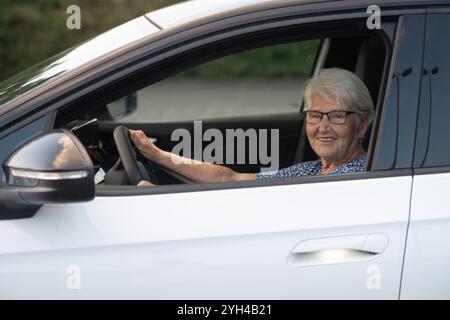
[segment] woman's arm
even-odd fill
[[[238,173],[226,167],[190,159],[183,157],[174,154],[160,149],[152,143],[142,130],[130,130],[130,136],[132,140],[141,154],[158,165],[175,172],[195,182],[220,182],[231,181],[254,180],[256,179],[256,174]]]

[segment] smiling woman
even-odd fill
[[[319,156],[320,160],[304,162],[276,172],[259,174],[256,179],[268,179],[298,176],[333,174],[359,172],[364,170],[365,160],[365,150],[361,146],[370,121],[374,106],[368,90],[364,83],[353,73],[344,69],[334,68],[321,70],[319,74],[307,82],[305,90],[306,120],[306,130],[309,142],[314,152]]]
[[[312,79],[306,86],[305,95],[306,106],[308,111],[306,119],[308,139],[314,151],[320,156],[323,167],[321,174],[325,174],[365,154],[361,144],[364,138],[374,106],[368,90],[362,81],[355,75],[348,71],[339,69],[322,70],[318,77]],[[320,118],[311,117],[312,112],[320,112]],[[327,114],[327,121],[323,122],[323,113]]]

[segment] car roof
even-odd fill
[[[186,1],[180,3],[147,13],[145,16],[161,28],[164,29],[176,26],[221,13],[233,10],[241,9],[248,6],[263,4],[273,3],[273,4],[290,2],[294,3],[305,3],[326,2],[332,0],[299,0],[301,1],[272,0],[194,0]]]

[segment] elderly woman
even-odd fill
[[[363,171],[366,158],[362,143],[369,124],[373,107],[373,103],[366,85],[354,74],[346,70],[335,68],[322,69],[319,74],[306,82],[304,98],[306,109],[305,113],[306,131],[310,145],[319,158],[315,161],[303,162],[278,171],[254,174],[250,173],[238,173],[226,167],[184,158],[162,150],[152,144],[142,131],[130,130],[130,136],[139,151],[150,160],[191,180],[199,182],[215,182],[283,178],[301,176],[339,174]],[[152,184],[142,180],[140,186],[150,185]]]

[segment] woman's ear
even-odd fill
[[[361,120],[360,124],[359,137],[360,139],[364,139],[364,137],[367,131],[369,124],[369,115],[366,113],[365,113],[361,115]]]

